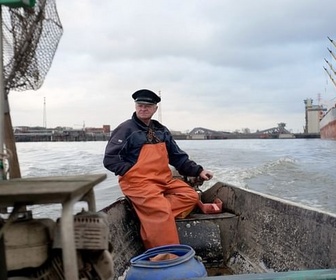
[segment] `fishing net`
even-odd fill
[[[56,8],[55,0],[37,0],[35,6],[31,8],[10,8],[6,6],[2,6],[3,53],[4,73],[4,87],[7,94],[10,90],[22,91],[39,89],[42,85],[51,65],[55,53],[60,39],[62,35],[63,30]]]

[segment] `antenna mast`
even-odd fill
[[[43,117],[43,127],[46,128],[47,128],[46,112],[46,97],[44,97],[44,102]]]

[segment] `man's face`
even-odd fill
[[[148,104],[136,103],[135,105],[136,113],[137,117],[145,123],[150,120],[157,110],[157,105],[155,104]]]

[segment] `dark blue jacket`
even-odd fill
[[[137,161],[141,149],[143,145],[148,143],[147,134],[149,127],[142,122],[137,118],[134,112],[132,118],[120,124],[112,133],[106,148],[103,163],[106,168],[117,175],[124,175]],[[203,169],[202,166],[196,164],[194,161],[190,160],[188,155],[178,147],[178,146],[167,127],[164,126],[156,120],[151,120],[151,127],[160,142],[165,142],[169,158],[169,164],[175,167],[180,174],[186,176],[191,176],[195,177],[199,175]]]

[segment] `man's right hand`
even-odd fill
[[[213,173],[207,170],[203,170],[199,175],[203,180],[207,181],[211,179],[212,177],[213,179]]]

